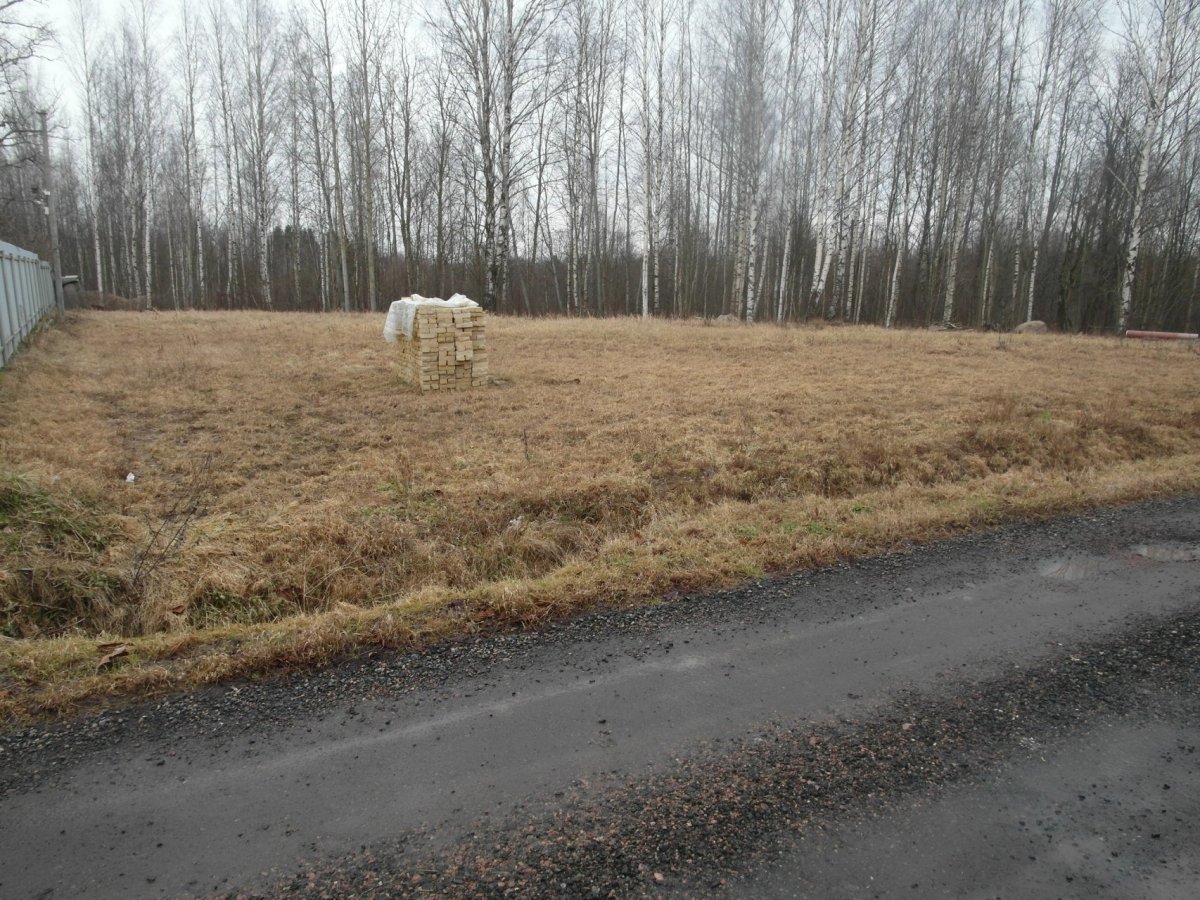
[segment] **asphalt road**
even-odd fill
[[[1177,698],[1163,694],[1152,701],[1171,710],[1170,714],[1105,716],[1065,741],[1026,748],[980,784],[957,785],[874,820],[838,823],[796,838],[793,846],[733,887],[733,897],[859,897],[1038,898],[1049,897],[1193,899],[1200,888],[1200,851],[1196,824],[1200,817],[1200,721],[1195,703],[1180,709]]]
[[[1189,497],[947,541],[903,554],[634,611],[592,616],[539,633],[478,639],[418,655],[376,655],[308,676],[218,688],[47,729],[0,733],[0,898],[118,897],[242,894],[327,896],[462,895],[1004,896],[1195,896],[1200,880],[1200,726],[1200,497]]]

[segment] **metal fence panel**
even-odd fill
[[[49,263],[40,260],[35,254],[0,241],[0,367],[7,364],[43,317],[54,308],[53,276]]]

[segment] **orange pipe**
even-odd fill
[[[1126,332],[1126,337],[1130,338],[1156,340],[1200,340],[1200,334],[1179,333],[1150,331],[1141,331],[1131,330]]]

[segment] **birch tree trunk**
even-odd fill
[[[243,132],[249,164],[250,188],[255,239],[257,247],[256,260],[258,291],[262,303],[268,310],[273,307],[269,252],[269,241],[275,210],[271,171],[278,134],[279,109],[278,72],[279,60],[274,19],[264,0],[247,0],[243,30],[247,100]]]
[[[657,163],[653,124],[655,84],[661,89],[661,81],[656,83],[652,78],[652,62],[658,44],[652,37],[652,30],[656,24],[651,9],[652,0],[641,0],[641,65],[640,69],[641,111],[641,139],[643,182],[643,217],[645,233],[641,288],[642,297],[641,312],[643,318],[649,317],[652,309],[657,310],[658,305],[656,273],[652,275],[651,271],[657,256],[657,237],[658,227],[655,188],[657,183],[656,169]]]
[[[372,80],[382,80],[377,62],[380,42],[387,42],[390,31],[390,21],[377,17],[378,8],[372,0],[352,0],[353,27],[358,75],[358,114],[361,132],[363,173],[364,224],[363,235],[367,281],[367,304],[369,311],[375,312],[377,308],[375,181],[376,177],[374,161],[375,128]]]
[[[1157,132],[1167,100],[1168,89],[1172,77],[1175,48],[1178,37],[1181,0],[1163,0],[1153,74],[1148,85],[1145,119],[1143,125],[1138,158],[1137,179],[1133,194],[1129,228],[1129,238],[1124,260],[1118,329],[1121,335],[1127,331],[1132,310],[1133,293],[1143,232],[1143,210],[1153,151]]]
[[[226,263],[225,294],[227,306],[232,306],[235,258],[240,246],[237,236],[234,196],[235,188],[234,173],[233,106],[228,68],[227,32],[223,6],[216,0],[210,0],[209,8],[211,28],[210,39],[216,64],[217,91],[220,103],[221,135],[221,150],[224,163],[225,179],[225,203]]]
[[[79,68],[75,78],[83,89],[84,111],[86,122],[86,149],[88,169],[88,176],[86,180],[87,208],[91,226],[97,292],[104,293],[104,278],[100,223],[98,187],[101,181],[98,160],[96,80],[94,69],[93,50],[96,37],[94,33],[96,26],[94,12],[89,0],[72,0],[71,11],[75,34],[74,43],[79,55],[78,60]]]
[[[311,0],[319,18],[320,40],[315,49],[321,58],[324,82],[329,151],[333,166],[333,195],[335,211],[334,231],[338,244],[343,312],[349,312],[352,308],[348,262],[347,231],[342,175],[339,118],[339,112],[333,85],[334,53],[330,28],[330,13],[328,0]]]

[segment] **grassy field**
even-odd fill
[[[628,604],[901,547],[1001,521],[1200,488],[1200,356],[1194,348],[1089,338],[623,321],[491,320],[488,333],[494,386],[470,393],[418,395],[399,380],[395,350],[380,339],[382,316],[90,313],[47,330],[0,380],[0,715],[56,715],[114,695],[142,694],[327,660],[360,646],[418,646],[452,635],[499,627],[525,627],[598,607]]]

